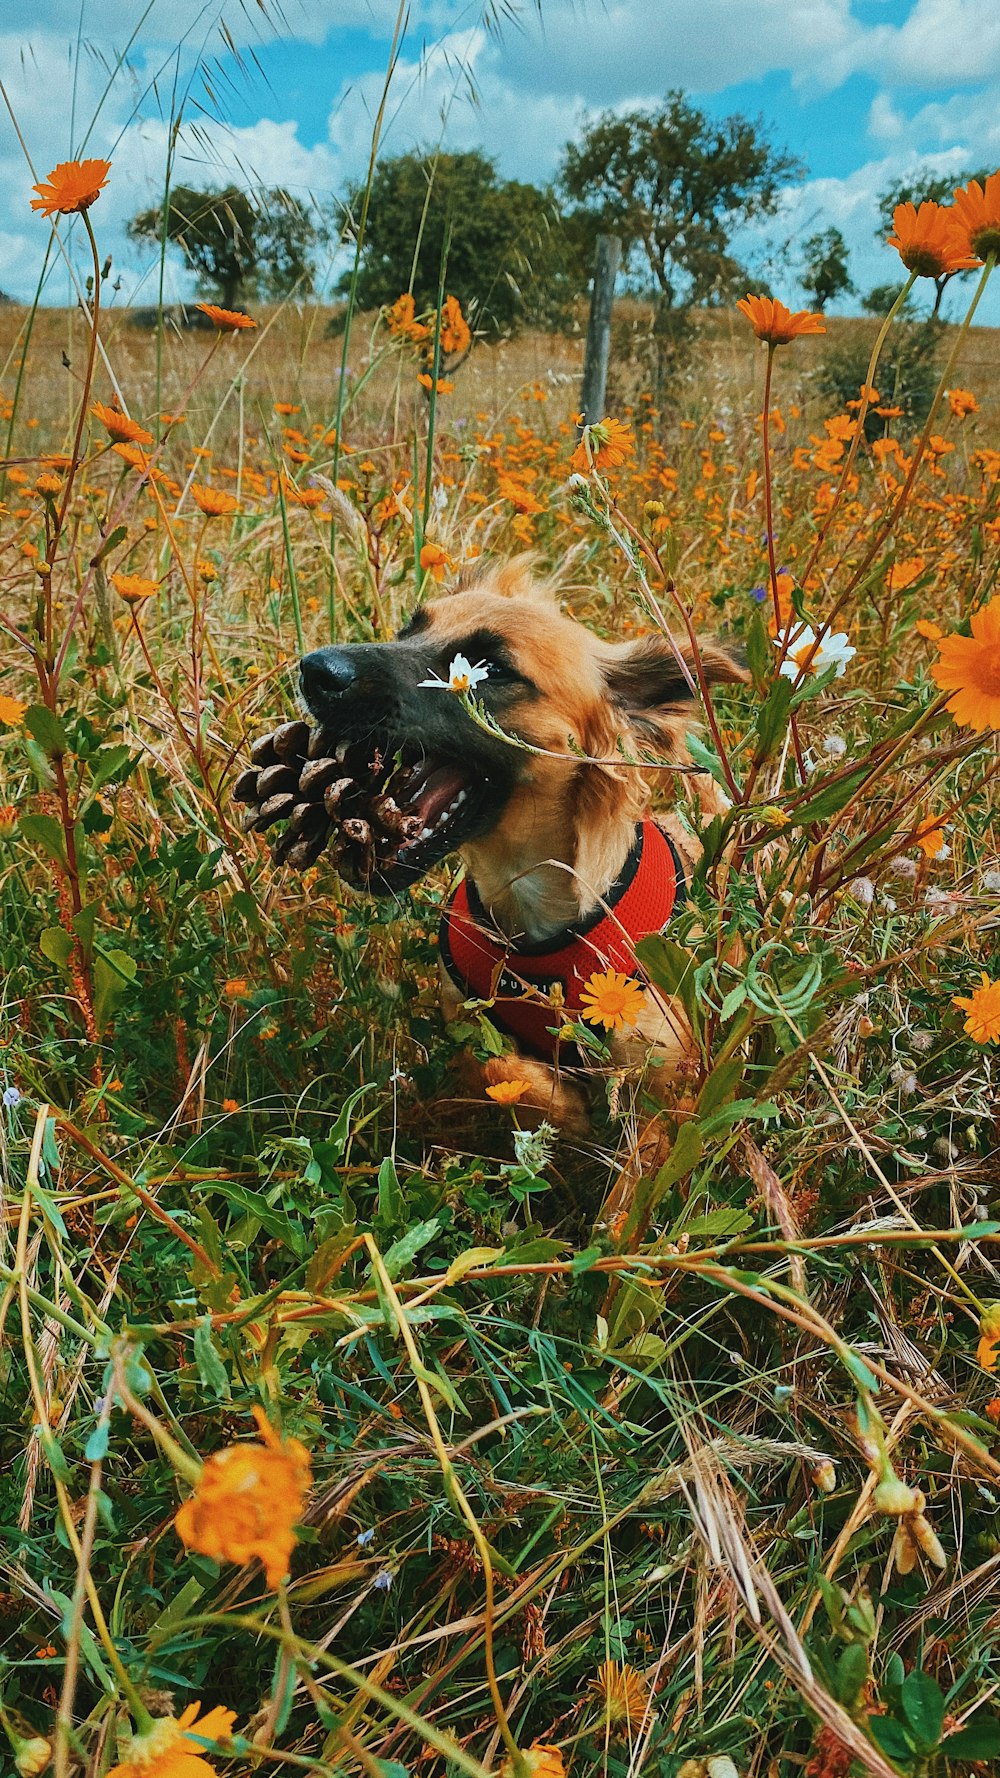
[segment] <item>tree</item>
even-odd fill
[[[436,306],[443,264],[447,291],[458,298],[474,330],[496,335],[514,331],[519,324],[551,325],[569,296],[580,289],[569,269],[574,251],[551,196],[533,185],[499,179],[492,161],[477,150],[454,154],[410,152],[384,160],[376,169],[370,192],[366,228],[358,269],[357,300],[362,308],[380,307],[411,290],[418,312]],[[347,193],[348,215],[360,216],[365,187],[357,186]],[[347,292],[353,273],[345,273],[340,290]]]
[[[812,236],[803,245],[803,269],[800,280],[804,290],[818,311],[825,310],[827,303],[854,290],[848,268],[848,250],[843,236],[837,228],[831,227]]]
[[[903,285],[898,281],[875,285],[861,297],[861,305],[865,312],[872,315],[884,316],[894,304],[901,292]],[[914,307],[912,291],[905,299],[898,313],[899,319],[911,319]]]
[[[197,274],[199,295],[217,299],[226,308],[254,296],[280,298],[293,292],[309,295],[315,286],[310,253],[326,238],[324,226],[281,188],[265,190],[254,196],[232,185],[219,189],[197,189],[178,185],[170,193],[165,215],[162,205],[138,213],[126,227],[133,241],[159,243],[164,237],[179,247],[188,265]]]
[[[716,123],[675,89],[658,111],[605,112],[586,126],[581,142],[566,145],[559,174],[560,189],[590,222],[593,232],[614,232],[622,237],[624,254],[648,270],[663,308],[676,309],[729,296],[746,274],[729,250],[730,236],[738,227],[776,211],[784,184],[803,170],[795,159],[772,146],[761,124],[736,115]]]
[[[884,190],[878,199],[880,222],[875,232],[877,240],[884,241],[893,228],[893,212],[898,205],[909,202],[918,207],[922,202],[949,203],[955,189],[976,178],[983,185],[991,169],[967,172],[954,175],[935,174],[930,172],[919,174],[908,180],[902,180]],[[931,317],[938,317],[945,289],[953,277],[965,277],[967,272],[946,273],[935,279],[935,299]]]

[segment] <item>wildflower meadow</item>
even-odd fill
[[[985,1774],[1000,1761],[1000,1194],[995,1127],[1000,1046],[1000,437],[988,335],[974,315],[1000,250],[1000,174],[896,213],[891,239],[905,280],[879,328],[865,375],[839,408],[820,388],[817,357],[843,323],[756,294],[700,316],[692,366],[666,398],[621,357],[603,419],[577,424],[581,347],[573,336],[483,343],[446,281],[428,309],[406,292],[377,312],[303,304],[201,305],[203,328],[134,328],[103,288],[101,197],[128,170],[111,158],[62,163],[24,195],[55,240],[85,240],[93,269],[74,309],[3,308],[0,717],[2,1518],[0,1770],[65,1778],[240,1778],[249,1772],[405,1778],[633,1778]],[[594,1063],[590,1131],[529,1125],[515,1079],[473,1100],[454,1064],[461,1048],[495,1056],[505,1044],[482,1001],[446,1029],[438,1006],[437,927],[455,859],[399,897],[368,898],[321,856],[301,872],[279,863],[231,794],[257,736],[296,716],[297,657],[327,641],[378,640],[481,561],[525,553],[560,575],[566,607],[603,637],[721,638],[745,658],[749,679],[695,705],[689,752],[728,800],[706,828],[685,775],[652,774],[701,840],[701,862],[668,933],[643,942],[638,976],[593,977],[575,1033]],[[616,1215],[606,1209],[652,1106],[644,1079],[615,1071],[604,1039],[655,992],[681,1001],[696,1049],[664,1124],[672,1147]],[[883,369],[913,287],[966,272],[966,318],[947,327],[926,417],[914,424]],[[478,711],[475,662],[457,662],[434,694]],[[59,342],[73,374],[49,377]]]

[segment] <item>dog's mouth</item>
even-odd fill
[[[248,805],[244,827],[258,832],[286,822],[272,846],[272,859],[306,870],[324,855],[349,882],[378,895],[402,890],[466,842],[490,831],[499,818],[510,792],[510,781],[495,769],[485,773],[477,760],[460,761],[387,737],[339,741],[324,728],[301,721],[288,723],[260,739],[251,750],[252,766],[240,776],[234,788],[234,800]]]

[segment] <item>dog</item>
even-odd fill
[[[389,874],[369,887],[393,893],[457,852],[466,870],[441,923],[441,983],[445,1017],[455,1018],[472,999],[511,1040],[511,1051],[474,1067],[479,1089],[517,1082],[519,1112],[578,1130],[586,1123],[585,1057],[558,1035],[580,1017],[580,995],[589,977],[610,967],[634,977],[637,939],[668,925],[699,857],[699,842],[676,804],[652,820],[651,759],[687,769],[682,780],[705,822],[728,806],[713,779],[692,769],[684,735],[698,721],[691,654],[655,634],[624,642],[605,642],[559,607],[557,582],[536,579],[529,557],[480,570],[453,591],[422,604],[391,642],[319,648],[300,660],[301,697],[311,717],[337,734],[365,740],[401,761],[403,788],[394,792],[414,831]],[[612,1067],[625,1072],[655,1059],[649,1078],[657,1099],[666,1098],[692,1058],[692,1036],[680,1008],[647,988],[635,1023],[608,1033]],[[729,648],[711,641],[698,649],[706,684],[745,681],[746,671]],[[447,685],[456,656],[479,668],[473,693],[486,714],[479,722]]]

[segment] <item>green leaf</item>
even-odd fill
[[[380,1223],[396,1229],[405,1221],[406,1209],[405,1200],[398,1177],[393,1157],[389,1154],[381,1163],[378,1175],[378,1200],[377,1219]]]
[[[113,551],[128,536],[128,527],[124,524],[120,524],[114,528],[99,546],[98,550],[91,559],[91,567],[97,567],[107,555]]]
[[[59,718],[44,705],[36,704],[29,707],[24,716],[24,727],[49,758],[61,757],[69,751],[69,742],[63,725]]]
[[[690,732],[685,738],[692,761],[698,769],[709,773],[720,786],[729,793],[730,787],[718,755],[714,749],[709,747],[697,734]]]
[[[61,825],[53,816],[41,814],[29,814],[21,817],[18,826],[19,836],[65,869],[66,859],[64,836]]]
[[[853,1710],[860,1701],[869,1678],[869,1665],[867,1652],[863,1644],[853,1643],[844,1648],[837,1663],[836,1676],[836,1696],[848,1710]]]
[[[959,1730],[945,1738],[940,1747],[946,1757],[973,1760],[988,1760],[1000,1757],[1000,1719],[989,1715],[985,1712],[978,1712]]]
[[[390,1279],[394,1282],[410,1264],[416,1256],[438,1233],[440,1225],[437,1216],[416,1225],[392,1245],[383,1257],[383,1263]]]
[[[351,1133],[351,1122],[355,1108],[366,1093],[372,1090],[373,1083],[366,1083],[352,1092],[344,1102],[334,1125],[324,1140],[333,1158],[340,1159],[346,1149]]]
[[[787,730],[792,693],[792,684],[786,677],[778,677],[773,681],[766,699],[758,710],[755,728],[757,739],[755,754],[755,763],[761,763],[769,757]]]
[[[753,1220],[744,1210],[734,1207],[720,1207],[686,1222],[682,1217],[671,1231],[670,1239],[674,1240],[680,1232],[690,1237],[715,1239],[722,1238],[730,1239],[753,1228]]]
[[[775,651],[767,631],[762,612],[758,606],[751,615],[746,634],[746,659],[757,695],[763,695],[773,672],[775,657]]]
[[[900,1705],[907,1724],[922,1751],[929,1752],[939,1744],[945,1713],[945,1699],[939,1684],[929,1675],[919,1670],[910,1672],[903,1681],[900,1692]]]
[[[133,758],[131,750],[126,744],[103,748],[91,763],[91,776],[90,791],[94,792],[107,782],[113,779],[122,782],[138,762],[138,754]]]
[[[199,1376],[208,1389],[220,1400],[230,1398],[230,1387],[228,1373],[215,1345],[210,1318],[207,1316],[198,1322],[194,1335],[194,1353]]]
[[[697,1112],[699,1119],[710,1114],[733,1099],[736,1088],[742,1080],[744,1065],[742,1059],[732,1059],[721,1063],[714,1068],[701,1091],[697,1106]]]
[[[604,1251],[600,1246],[594,1245],[581,1250],[575,1254],[571,1262],[571,1271],[573,1275],[582,1274],[592,1269],[598,1260],[602,1259]]]
[[[261,1192],[252,1190],[230,1180],[214,1179],[204,1185],[205,1192],[218,1192],[243,1213],[254,1218],[274,1238],[282,1242],[298,1258],[302,1258],[305,1247],[305,1235],[302,1229],[283,1212],[271,1206]]]
[[[747,997],[746,983],[741,981],[727,993],[722,1002],[720,1015],[723,1021],[728,1021],[744,1002]]]
[[[99,953],[95,958],[93,966],[94,1001],[94,1018],[99,1032],[103,1032],[130,984],[134,981],[137,971],[136,963],[122,950],[117,949]]]
[[[841,780],[820,789],[817,794],[791,813],[796,824],[804,824],[825,819],[845,806],[868,774],[869,766],[863,766],[849,773]]]
[[[892,1716],[872,1716],[867,1718],[867,1727],[871,1737],[882,1750],[892,1759],[899,1763],[908,1764],[914,1759],[916,1751],[912,1741],[901,1724]]]
[[[697,959],[689,950],[662,934],[653,934],[639,941],[635,948],[636,956],[652,983],[667,996],[679,998],[695,1034],[700,1030],[700,1011],[697,1003],[696,982]]]
[[[43,930],[39,939],[39,949],[46,958],[61,968],[66,968],[73,953],[73,937],[60,927],[50,927]]]
[[[92,1463],[100,1461],[106,1456],[109,1444],[109,1424],[105,1421],[97,1424],[91,1433],[85,1445],[84,1454],[85,1460]]]

